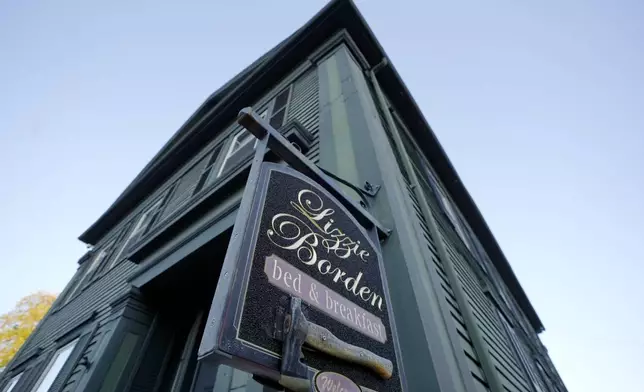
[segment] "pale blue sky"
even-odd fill
[[[358,5],[411,90],[495,234],[547,329],[542,337],[571,392],[644,391],[640,363],[644,349],[644,301],[642,250],[644,211],[641,193],[644,189],[644,4],[640,1],[553,1],[485,1],[453,2],[358,0]],[[211,92],[310,18],[326,1],[316,0],[223,2],[207,1],[42,1],[0,3],[0,150],[0,312],[8,311],[21,296],[40,289],[60,292],[73,273],[85,247],[76,239],[111,203],[153,155]]]

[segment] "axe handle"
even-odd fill
[[[312,347],[322,352],[349,362],[358,364],[371,369],[384,379],[391,378],[393,370],[393,365],[391,361],[385,358],[381,357],[366,349],[352,345],[343,341],[331,333],[328,329],[310,322],[308,324],[308,331],[305,342]]]

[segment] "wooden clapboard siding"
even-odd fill
[[[435,215],[440,224],[441,235],[450,259],[458,276],[459,283],[462,287],[477,324],[476,326],[479,330],[495,369],[498,373],[500,381],[505,389],[511,392],[532,392],[530,382],[524,372],[508,338],[499,319],[493,304],[485,295],[480,277],[475,273],[473,268],[456,248],[454,244],[456,240],[455,236],[446,234],[451,228],[439,213]]]
[[[431,234],[428,222],[421,209],[419,201],[412,188],[410,173],[406,173],[403,167],[401,154],[408,154],[408,151],[398,151],[389,133],[388,136],[389,140],[400,168],[406,190],[411,202],[412,211],[410,215],[416,217],[422,232],[423,245],[427,247],[430,260],[426,260],[425,264],[428,269],[432,268],[439,278],[442,291],[452,320],[452,324],[458,334],[460,344],[476,389],[482,391],[488,391],[489,387],[478,356],[474,347],[471,337],[452,287],[456,282],[451,282],[446,272],[434,239]],[[427,202],[431,204],[431,197],[427,182],[415,185],[420,187]],[[395,131],[400,133],[404,132],[400,124],[394,123]],[[414,172],[417,178],[421,179],[420,172]],[[386,129],[386,122],[380,117]]]

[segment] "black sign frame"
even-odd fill
[[[218,360],[224,359],[233,366],[273,380],[279,380],[280,355],[276,353],[270,353],[239,340],[237,327],[241,314],[248,277],[252,263],[251,259],[258,233],[260,218],[266,195],[265,191],[272,171],[287,173],[311,184],[317,185],[346,210],[348,216],[360,227],[376,253],[384,297],[387,308],[387,320],[395,356],[392,360],[397,364],[394,369],[402,391],[406,390],[406,383],[402,369],[396,327],[380,247],[380,240],[389,236],[390,232],[357,203],[345,195],[327,176],[324,172],[304,156],[276,130],[263,119],[256,115],[249,107],[240,112],[238,122],[259,139],[257,145],[251,168],[222,268],[208,319],[199,350],[199,360],[206,360],[214,357]],[[269,149],[287,163],[290,167],[264,162],[266,154]],[[310,376],[315,375],[316,369],[310,368]]]

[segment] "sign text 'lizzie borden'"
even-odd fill
[[[393,363],[393,374],[384,379],[369,369],[369,364],[361,366],[358,361],[343,359],[315,349],[305,349],[302,361],[312,371],[321,370],[345,375],[360,385],[376,391],[401,391],[400,376],[397,371],[396,356],[389,309],[382,271],[382,262],[379,245],[343,206],[322,187],[301,173],[281,165],[263,162],[241,243],[241,248],[222,320],[218,341],[219,350],[240,360],[252,362],[262,367],[279,371],[283,343],[276,332],[280,327],[276,316],[285,310],[292,296],[301,298],[303,312],[308,324],[325,328],[340,341],[369,352],[375,360],[376,369],[378,361]]]

